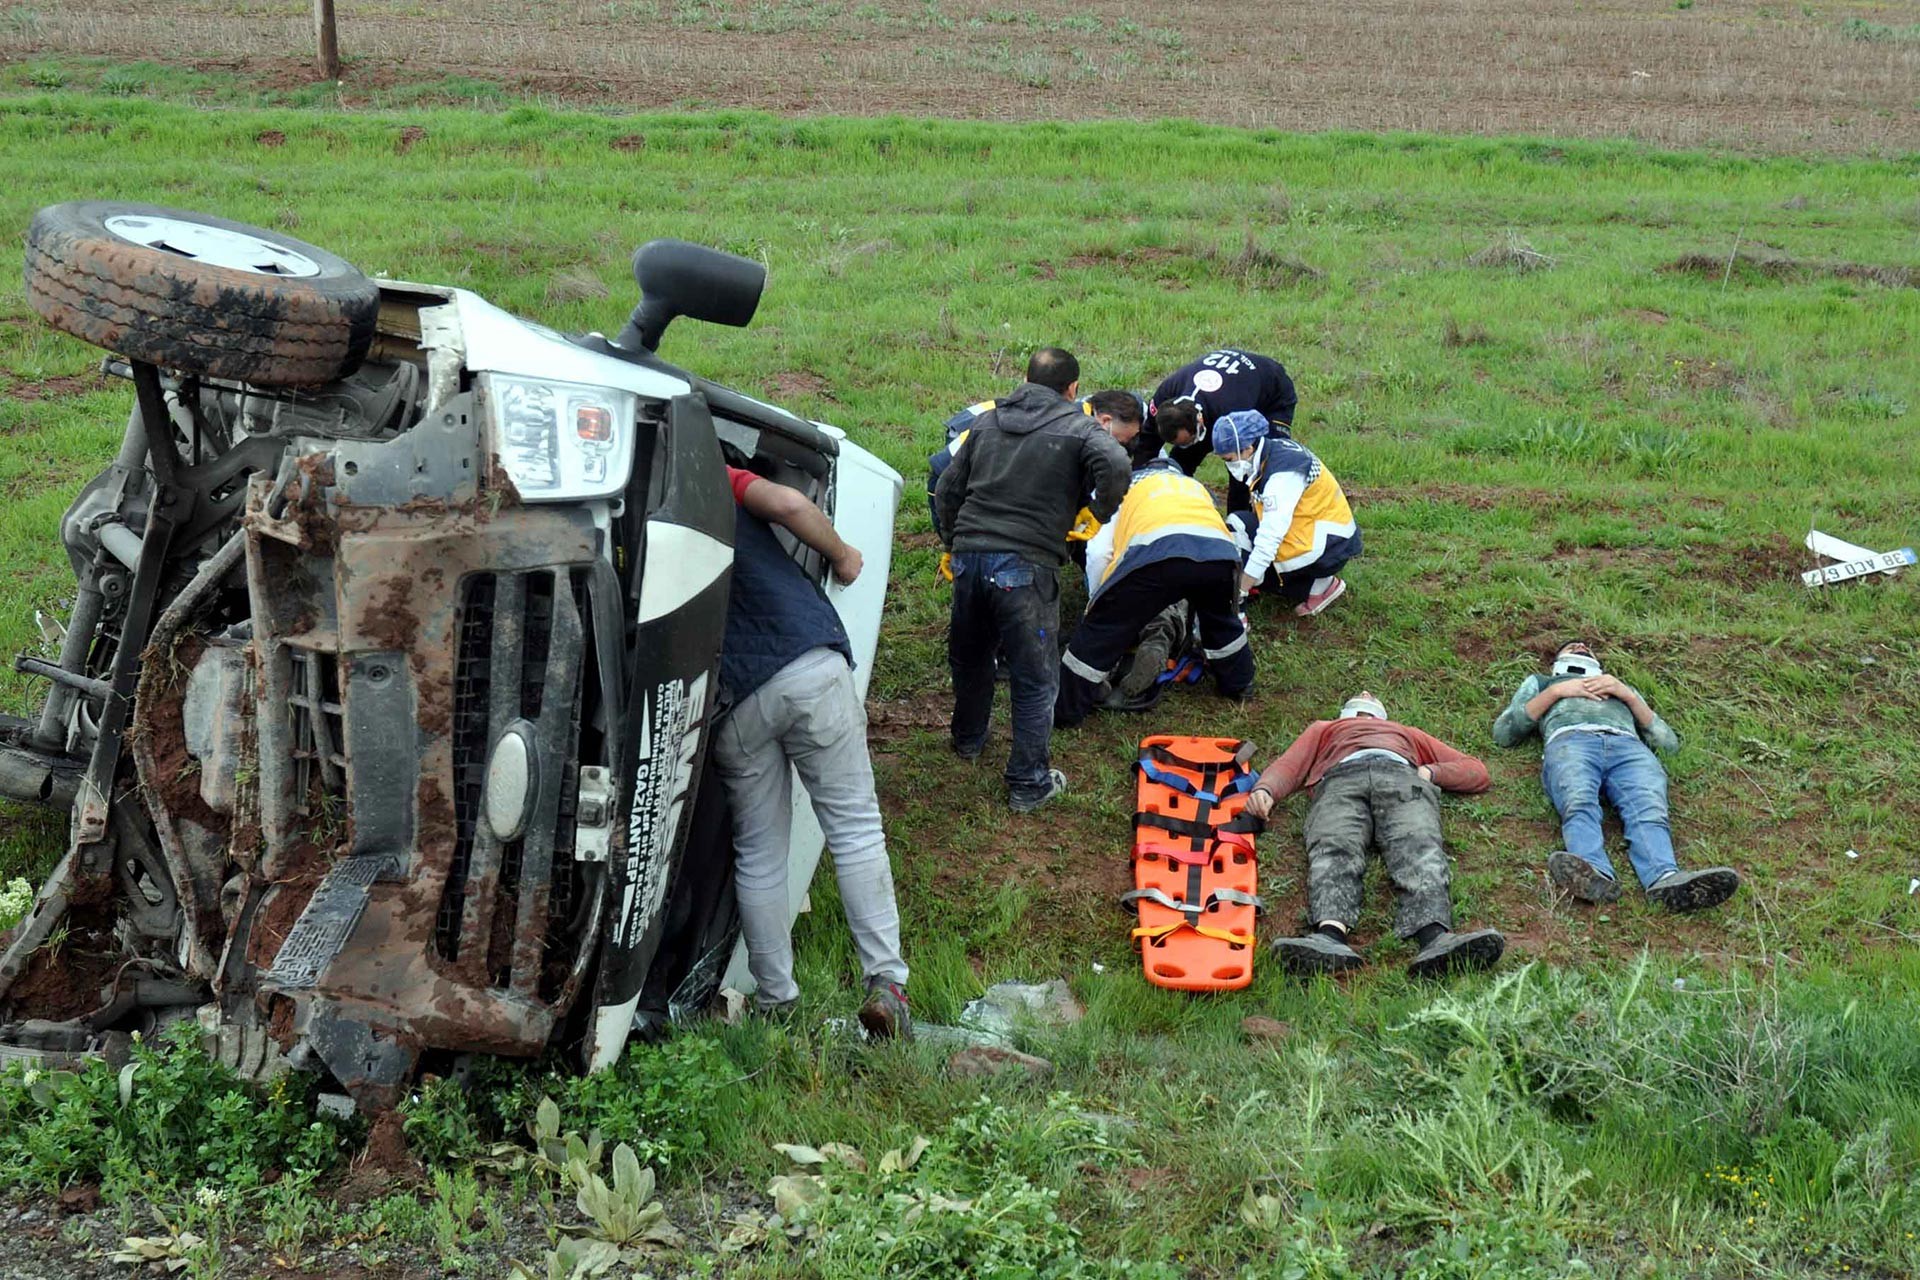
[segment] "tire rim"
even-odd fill
[[[297,251],[250,234],[179,219],[149,215],[118,215],[104,220],[106,229],[120,238],[139,245],[199,263],[252,274],[283,277],[312,277],[321,273],[320,265]]]

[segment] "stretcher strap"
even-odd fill
[[[1209,909],[1215,901],[1237,905],[1253,907],[1257,913],[1265,913],[1265,903],[1259,896],[1228,888],[1217,889],[1210,892],[1205,902],[1198,906],[1189,905],[1170,898],[1160,889],[1151,887],[1131,891],[1121,896],[1120,901],[1124,906],[1131,906],[1141,901],[1147,901],[1192,916]]]
[[[1133,930],[1131,936],[1134,940],[1157,941],[1179,929],[1189,929],[1201,935],[1241,946],[1251,946],[1255,940],[1251,934],[1242,934],[1206,925],[1195,924],[1183,919],[1165,925],[1140,927]]]
[[[1191,654],[1184,654],[1177,660],[1170,660],[1165,669],[1155,676],[1155,684],[1185,683],[1191,684],[1199,682],[1204,670],[1204,665],[1200,659]]]
[[[1202,865],[1213,860],[1214,854],[1210,847],[1193,848],[1193,842],[1182,844],[1151,840],[1136,842],[1135,855],[1144,858],[1162,857],[1181,864]]]
[[[1243,793],[1251,790],[1257,778],[1253,771],[1235,761],[1201,764],[1181,760],[1156,747],[1143,752],[1139,761],[1139,769],[1151,781],[1193,797],[1208,804],[1218,804],[1226,796]],[[1171,766],[1202,771],[1205,780],[1204,786],[1198,787],[1181,775],[1159,768],[1155,760]],[[1223,789],[1213,782],[1219,770],[1229,767],[1237,769],[1236,775]]]
[[[1230,760],[1203,762],[1188,760],[1159,745],[1148,745],[1142,752],[1143,756],[1150,756],[1159,763],[1174,767],[1202,771],[1210,768],[1217,769],[1226,767],[1237,762]]]
[[[1217,840],[1244,848],[1250,848],[1250,842],[1243,840],[1227,840],[1227,836],[1251,834],[1263,829],[1262,821],[1245,811],[1228,822],[1217,824],[1146,812],[1136,812],[1134,819],[1136,827],[1147,827],[1163,830],[1195,840],[1206,841]]]

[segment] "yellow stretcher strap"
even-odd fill
[[[1132,930],[1131,937],[1136,940],[1155,941],[1179,929],[1190,929],[1199,934],[1236,945],[1249,946],[1255,941],[1252,935],[1236,933],[1211,926],[1190,924],[1184,920],[1158,926],[1143,926]]]

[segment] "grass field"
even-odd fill
[[[1920,148],[1920,24],[1911,5],[1883,0],[1598,0],[1517,7],[1492,0],[1350,0],[1342,4],[1149,0],[545,0],[509,4],[416,0],[341,0],[337,7],[346,72],[341,84],[313,84],[309,0],[9,0],[0,11],[0,60],[15,85],[91,85],[110,95],[293,102],[309,105],[491,104],[526,97],[591,109],[753,108],[792,113],[897,114],[1016,120],[1185,117],[1231,126],[1626,137],[1672,146],[1730,146],[1750,150],[1900,154]]]
[[[632,303],[625,253],[649,235],[685,235],[764,259],[772,284],[753,329],[675,327],[664,355],[847,428],[909,477],[871,713],[921,1017],[940,1021],[996,978],[1067,976],[1090,1009],[1084,1023],[1027,1042],[1058,1064],[1049,1092],[948,1080],[932,1047],[862,1054],[823,1033],[752,1026],[687,1036],[609,1085],[563,1085],[565,1124],[641,1144],[690,1243],[656,1275],[1094,1275],[1308,1276],[1905,1275],[1920,1267],[1920,1042],[1912,1034],[1920,871],[1920,620],[1914,574],[1812,592],[1798,582],[1811,526],[1881,549],[1914,544],[1920,313],[1920,166],[1910,159],[1732,158],[1595,142],[1239,132],[1189,124],[990,124],[558,113],[202,111],[62,91],[0,102],[0,223],[20,229],[38,204],[78,197],[148,198],[286,228],[378,272],[462,284],[559,328],[609,328]],[[1010,383],[1030,348],[1057,341],[1080,352],[1089,385],[1140,386],[1216,342],[1278,354],[1300,383],[1299,434],[1346,484],[1368,543],[1346,600],[1312,623],[1255,613],[1261,696],[1245,709],[1178,694],[1148,720],[1108,718],[1055,739],[1075,792],[1042,820],[1004,813],[997,740],[973,769],[945,752],[944,598],[918,484],[948,412]],[[1490,759],[1494,790],[1446,807],[1459,915],[1513,939],[1505,976],[1436,993],[1402,979],[1377,883],[1360,930],[1377,970],[1348,985],[1295,986],[1267,965],[1247,994],[1209,1003],[1148,989],[1111,900],[1125,882],[1133,745],[1144,731],[1233,733],[1278,748],[1364,683],[1401,716]],[[1494,752],[1487,726],[1543,649],[1588,631],[1685,739],[1671,765],[1682,862],[1737,865],[1748,886],[1726,911],[1678,922],[1629,897],[1600,915],[1552,900],[1540,870],[1557,837],[1532,752]],[[68,576],[53,531],[68,494],[109,459],[129,397],[89,375],[94,354],[37,326],[13,281],[0,294],[0,547],[7,573],[0,647],[34,648],[33,607],[59,609]],[[382,1227],[359,1210],[301,1238],[363,1241],[362,1273],[441,1265],[499,1271],[491,1212],[536,1212],[537,1177],[456,1172],[499,1128],[518,1129],[537,1086],[517,1076],[460,1095],[431,1091],[408,1130],[444,1184]],[[146,1182],[57,1127],[49,1105],[2,1086],[0,1148],[38,1189],[76,1178],[190,1207],[197,1183],[232,1189],[227,1207],[182,1212],[252,1242],[293,1214],[213,1152],[186,1150]],[[767,1207],[777,1142],[905,1148],[918,1132],[933,1146],[906,1174],[833,1172],[836,1194],[800,1216],[824,1234],[723,1252],[733,1215]],[[851,956],[825,885],[800,933],[809,1019],[852,1008]],[[1263,846],[1269,930],[1293,930],[1303,906],[1297,801]],[[4,844],[5,874],[44,865],[58,826],[19,814]],[[162,1152],[194,1137],[137,1129],[138,1117],[101,1123]],[[1277,1042],[1242,1033],[1251,1013],[1289,1024]]]

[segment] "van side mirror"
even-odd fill
[[[680,316],[744,328],[754,316],[766,282],[766,268],[755,260],[677,239],[657,239],[640,246],[633,255],[633,270],[643,298],[615,342],[618,347],[655,352],[670,321]]]

